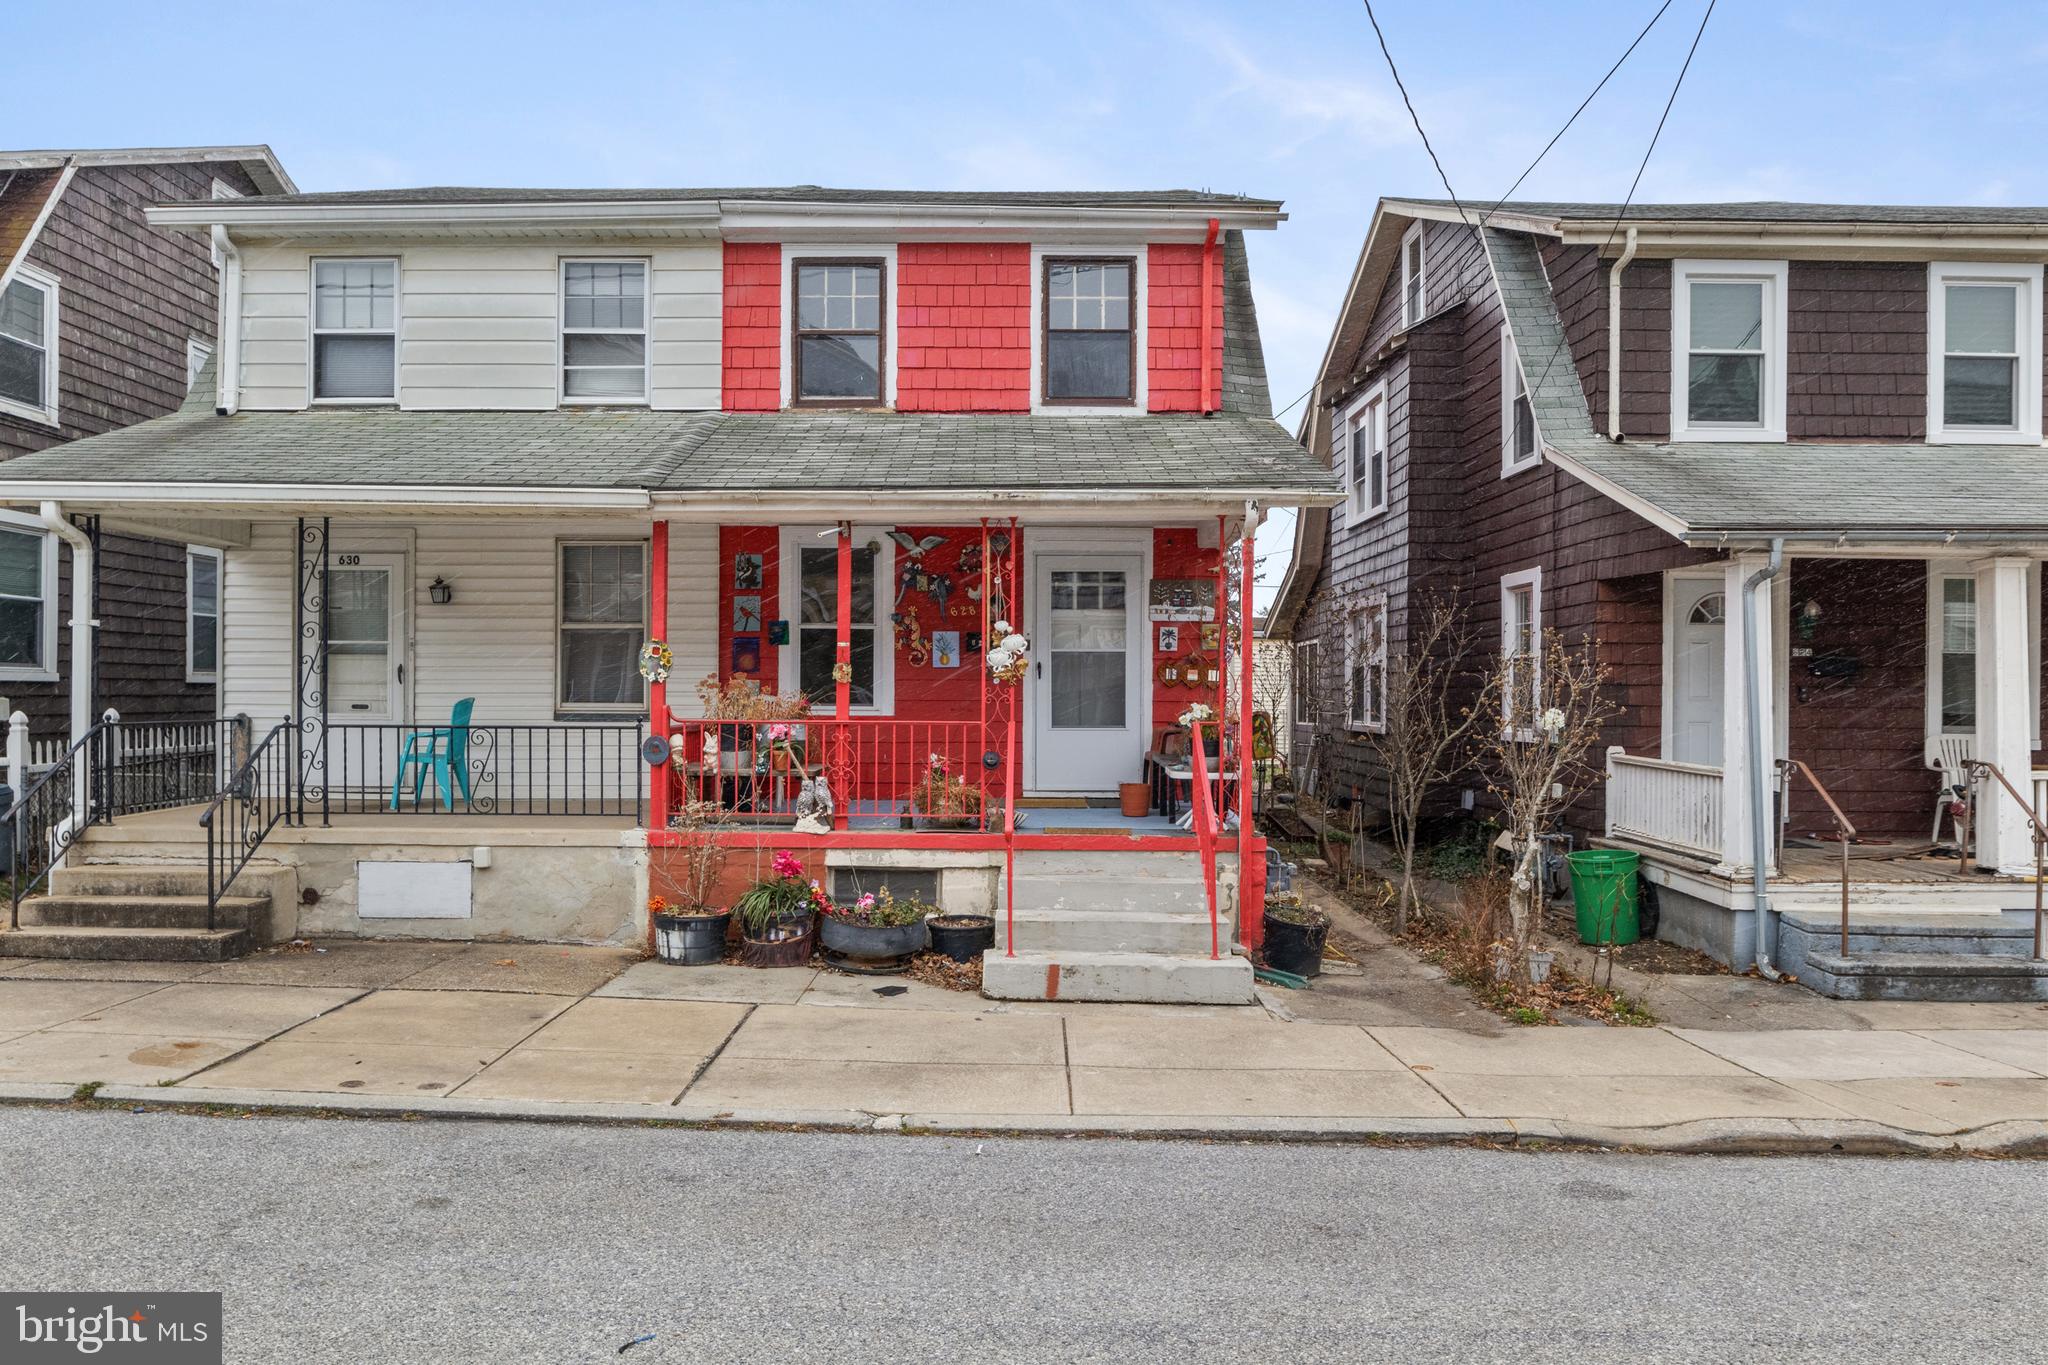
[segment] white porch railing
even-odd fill
[[[1606,830],[1609,836],[1663,846],[1717,861],[1723,856],[1722,804],[1723,772],[1717,767],[1628,755],[1621,747],[1611,747],[1607,752]]]

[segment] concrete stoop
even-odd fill
[[[19,928],[0,936],[0,956],[97,961],[166,961],[221,962],[242,956],[269,939],[273,904],[271,879],[263,869],[247,868],[235,884],[236,894],[222,897],[208,926],[205,868],[186,864],[101,864],[60,867],[52,875],[49,893],[22,901]]]
[[[1212,929],[1198,851],[1035,852],[1018,854],[1015,910],[1009,926],[1014,935],[1014,955],[1006,953],[1005,924],[999,914],[996,946],[983,957],[983,994],[998,999],[1210,1004],[1254,1004],[1252,965],[1229,951],[1235,936],[1234,862],[1225,862],[1219,874],[1217,921]]]
[[[2031,912],[1858,912],[1851,910],[1848,952],[1842,952],[1839,916],[1800,911],[1780,916],[1778,965],[1814,991],[1838,999],[1961,1002],[2024,1002],[2048,999],[2048,963],[2032,961],[2033,931]]]

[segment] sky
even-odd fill
[[[1250,242],[1256,295],[1276,408],[1311,386],[1374,205],[1381,196],[1443,194],[1358,2],[1263,3],[785,4],[458,3],[206,4],[7,0],[7,38],[36,61],[10,63],[0,90],[0,148],[268,142],[305,191],[441,184],[592,187],[810,183],[859,188],[1010,189],[1201,188],[1285,199],[1289,221]],[[1960,204],[2048,203],[2048,161],[2027,151],[2048,142],[2048,3],[1911,4],[1886,0],[1719,0],[1637,195],[1639,202],[1761,199]],[[1504,193],[1657,9],[1659,0],[1375,0],[1388,43],[1456,195],[1485,204]],[[1626,195],[1707,2],[1674,0],[1651,34],[1517,193],[1526,198],[1616,200]],[[1278,583],[1292,526],[1282,513],[1261,532],[1262,602]]]

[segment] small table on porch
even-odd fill
[[[1185,790],[1187,803],[1192,807],[1192,790],[1195,774],[1192,755],[1171,756],[1155,750],[1146,752],[1144,759],[1146,777],[1153,803],[1169,821],[1178,821],[1181,792]],[[1225,802],[1229,801],[1236,778],[1234,774],[1222,773],[1220,779]],[[1216,781],[1220,775],[1212,770],[1211,778]]]

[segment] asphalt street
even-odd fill
[[[0,1108],[0,1207],[11,1289],[224,1290],[228,1360],[253,1362],[1076,1361],[1816,1361],[2048,1361],[2048,1163],[1847,1158],[1720,1158],[1097,1140],[971,1140],[498,1123],[270,1119]]]

